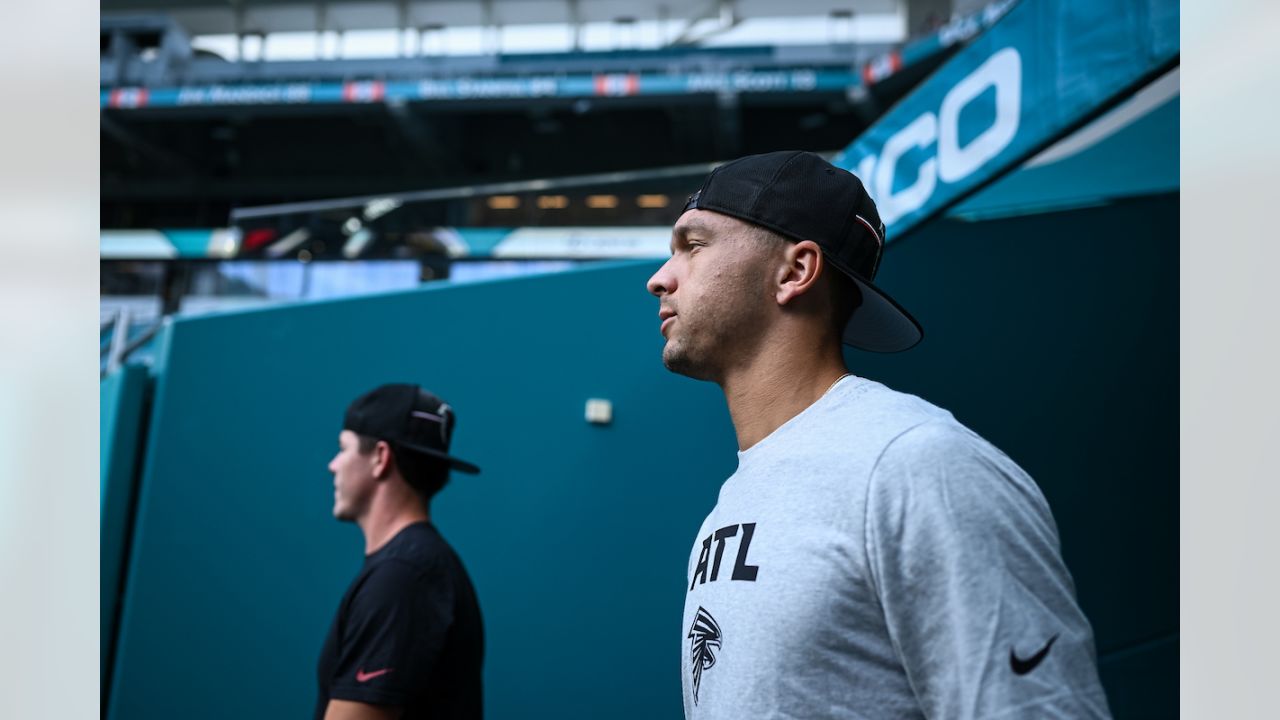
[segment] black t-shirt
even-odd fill
[[[323,647],[318,666],[319,694],[314,717],[322,720],[330,699],[403,707],[405,720],[424,718],[471,719],[482,717],[481,669],[483,656],[482,624],[475,592],[458,556],[429,522],[412,523],[365,560],[364,566],[343,597]]]

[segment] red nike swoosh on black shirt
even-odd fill
[[[382,669],[365,673],[362,668],[356,672],[356,680],[361,683],[386,674],[392,671],[392,668],[384,668]]]

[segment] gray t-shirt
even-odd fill
[[[1075,600],[1073,582],[1061,558],[1057,530],[1046,502],[1033,480],[1008,457],[936,406],[865,379],[849,376],[805,410],[743,453],[692,545],[682,632],[683,703],[687,720],[789,718],[1108,718],[1109,712],[1097,673],[1092,631]]]

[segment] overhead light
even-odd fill
[[[212,232],[208,247],[209,256],[227,258],[234,257],[238,252],[242,237],[240,229],[236,227],[224,229],[217,229]]]
[[[520,205],[520,198],[514,195],[497,195],[487,198],[487,204],[490,209],[500,210],[517,209]]]
[[[275,242],[268,246],[264,252],[267,256],[277,258],[283,257],[291,253],[298,248],[310,238],[310,232],[305,228],[298,228]]]
[[[646,194],[637,196],[637,206],[644,208],[664,208],[668,206],[669,202],[668,196],[663,194]]]
[[[389,212],[398,208],[402,205],[402,202],[393,198],[380,198],[369,201],[365,206],[363,214],[366,221],[373,221]]]
[[[567,196],[561,195],[544,195],[537,198],[537,207],[541,209],[563,209],[567,207],[569,203]]]
[[[362,221],[357,217],[352,216],[345,221],[342,227],[343,234],[350,236],[362,229],[363,225]]]
[[[618,204],[618,198],[614,195],[591,195],[586,198],[586,203],[588,207],[595,209],[607,209],[616,208]]]
[[[373,238],[372,233],[367,228],[363,228],[351,236],[349,240],[345,243],[342,249],[343,256],[348,259],[353,259],[357,258]]]

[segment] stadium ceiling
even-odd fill
[[[698,3],[673,0],[345,0],[341,2],[298,2],[294,0],[100,0],[103,17],[142,13],[166,12],[191,35],[348,31],[393,28],[423,30],[445,27],[492,27],[542,24],[631,23],[647,21],[674,21],[687,23],[688,33],[701,21],[718,21],[723,25],[733,25],[748,19],[805,16],[829,16],[837,18],[876,16],[910,16],[924,11],[940,13],[943,19],[966,4],[963,0],[768,0],[704,0]]]

